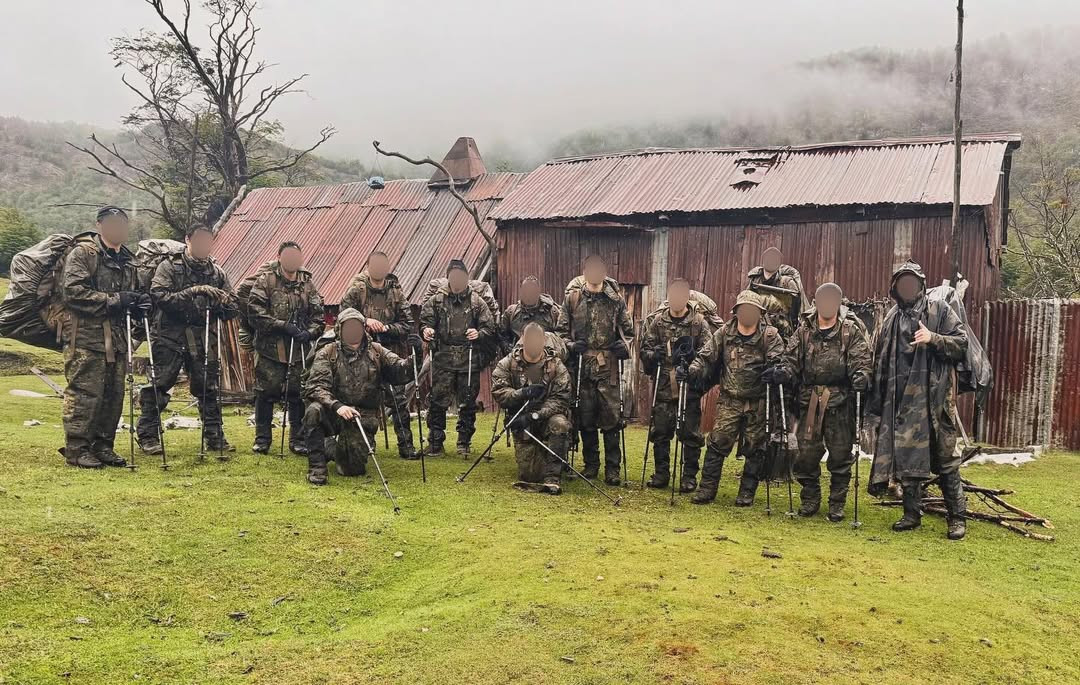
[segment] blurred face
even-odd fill
[[[781,264],[782,255],[777,251],[771,250],[763,254],[762,259],[762,268],[770,273],[778,271]]]
[[[816,295],[815,302],[816,307],[820,316],[827,320],[831,320],[837,316],[841,302],[841,294],[831,289],[826,289]]]
[[[365,325],[363,320],[359,319],[351,319],[342,323],[341,332],[342,342],[351,347],[355,347],[361,344],[364,338],[365,332]]]
[[[469,278],[467,272],[459,269],[454,269],[449,272],[448,276],[449,286],[454,293],[462,293],[467,287]]]
[[[214,238],[213,234],[207,230],[197,230],[187,238],[187,243],[190,254],[194,259],[201,260],[207,259],[210,255],[213,246]]]
[[[526,356],[530,359],[536,359],[543,355],[546,338],[544,331],[538,327],[530,327],[522,334],[522,340],[523,350]]]
[[[118,214],[114,214],[103,218],[97,225],[99,232],[106,243],[113,245],[118,246],[124,243],[128,240],[130,233],[130,223],[127,217]]]
[[[755,328],[761,317],[761,310],[756,306],[749,304],[742,304],[737,307],[735,311],[735,315],[740,325],[745,328]]]
[[[370,258],[367,270],[370,277],[376,281],[383,281],[389,273],[390,268],[388,258],[382,255],[374,255]]]
[[[538,282],[534,280],[529,280],[522,283],[519,289],[519,297],[522,303],[527,306],[532,306],[538,303],[540,295],[540,287]]]
[[[922,288],[921,281],[914,274],[903,274],[896,283],[896,290],[902,300],[909,303],[914,301],[921,294]]]
[[[607,268],[605,263],[599,259],[592,259],[587,261],[584,267],[583,275],[588,283],[595,286],[601,284],[607,276]]]
[[[675,312],[682,312],[687,306],[689,299],[690,289],[688,283],[679,282],[670,285],[667,294],[670,309]]]
[[[295,247],[288,247],[279,254],[279,261],[283,270],[289,273],[295,273],[303,267],[304,261],[303,254],[301,250]]]

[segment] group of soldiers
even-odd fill
[[[417,322],[383,252],[374,252],[343,298],[333,331],[326,333],[322,300],[304,264],[302,246],[288,241],[248,284],[249,292],[240,298],[210,256],[215,235],[207,226],[191,229],[183,252],[160,262],[146,286],[127,247],[129,223],[122,209],[101,209],[96,240],[73,248],[61,279],[68,315],[64,420],[67,463],[88,468],[126,464],[112,446],[123,405],[124,350],[134,338],[150,338],[150,381],[140,394],[139,446],[150,455],[163,451],[161,417],[181,370],[186,370],[204,427],[204,449],[224,456],[234,449],[223,434],[218,389],[220,373],[220,323],[241,316],[242,339],[255,351],[255,453],[270,451],[275,404],[281,402],[289,425],[289,449],[308,458],[308,481],[325,485],[331,460],[340,476],[364,475],[380,421],[389,412],[403,460],[422,457],[413,440],[407,385],[419,386],[425,347],[429,352],[428,455],[443,454],[448,410],[455,407],[457,453],[470,456],[482,370],[496,360],[490,387],[515,444],[519,488],[558,495],[568,473],[590,481],[599,477],[603,450],[603,482],[616,487],[626,480],[625,420],[630,402],[626,373],[633,348],[653,386],[649,434],[654,470],[646,485],[689,494],[696,505],[714,501],[725,461],[733,449],[744,462],[734,505],[752,507],[761,482],[793,477],[801,485],[799,516],[815,516],[821,507],[820,463],[827,450],[829,481],[826,517],[835,523],[844,517],[861,418],[877,427],[870,491],[876,494],[898,484],[903,490],[904,515],[892,528],[901,532],[919,526],[922,484],[936,474],[948,509],[948,538],[964,537],[964,502],[951,400],[952,367],[965,356],[967,338],[958,317],[946,303],[927,298],[926,279],[918,265],[909,261],[893,273],[890,293],[895,301],[874,343],[834,282],[818,286],[811,304],[797,273],[774,247],[765,251],[725,323],[711,300],[682,278],[671,279],[663,304],[643,320],[638,339],[624,296],[602,256],[590,255],[557,304],[533,275],[520,281],[519,299],[501,314],[460,260],[452,260],[423,303]],[[702,397],[716,387],[715,420],[706,438],[701,428]],[[798,445],[788,473],[777,475],[777,444]],[[580,471],[573,465],[578,448],[584,463]]]

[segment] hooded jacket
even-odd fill
[[[377,336],[379,342],[400,352],[406,337],[415,330],[411,307],[395,275],[388,273],[381,287],[377,288],[372,285],[370,274],[365,270],[357,274],[340,302],[339,309],[354,308],[366,317],[375,319],[386,325],[387,330]]]

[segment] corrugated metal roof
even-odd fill
[[[953,148],[952,137],[919,138],[845,142],[793,147],[690,149],[646,149],[598,156],[556,159],[533,171],[509,193],[490,216],[496,220],[573,219],[598,216],[618,217],[661,212],[693,212],[836,205],[905,204],[947,204],[952,202]],[[993,203],[1005,153],[1020,143],[1020,135],[1007,133],[966,136],[963,143],[961,200],[964,205],[981,206]]]
[[[307,266],[327,304],[338,304],[353,276],[365,265],[368,254],[377,248],[387,252],[404,289],[413,302],[418,303],[432,275],[441,275],[450,256],[465,257],[470,267],[479,270],[488,259],[488,248],[467,214],[444,187],[429,187],[427,180],[393,180],[377,191],[360,182],[295,188],[268,188],[252,190],[231,216],[215,241],[214,255],[234,284],[255,271],[262,263],[275,257],[278,244],[293,239],[305,247]],[[457,187],[469,203],[476,207],[488,230],[494,231],[494,222],[485,218],[491,209],[524,178],[524,173],[488,173]]]

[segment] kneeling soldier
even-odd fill
[[[548,346],[544,328],[535,321],[525,326],[520,343],[498,363],[492,375],[492,395],[509,417],[518,416],[509,424],[514,437],[519,482],[515,486],[555,495],[561,493],[560,478],[563,464],[522,432],[527,430],[541,440],[562,458],[566,456],[570,426],[571,381],[567,369]]]
[[[383,394],[386,385],[402,385],[407,381],[411,368],[408,362],[367,338],[365,317],[354,309],[348,308],[339,314],[336,326],[337,340],[319,349],[312,362],[304,388],[304,400],[308,402],[303,421],[309,462],[308,481],[316,485],[325,485],[327,480],[325,437],[337,435],[337,446],[334,457],[337,472],[343,476],[365,475],[369,450],[374,444]],[[367,435],[366,444],[356,423],[358,417]]]

